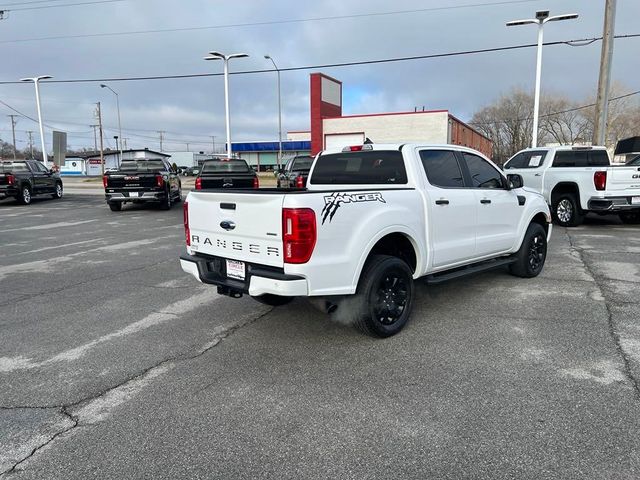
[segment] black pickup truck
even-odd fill
[[[277,184],[278,188],[304,188],[313,162],[313,157],[304,155],[306,156],[296,156],[287,161],[284,167],[277,172]]]
[[[215,159],[205,161],[199,174],[195,181],[195,189],[199,190],[213,188],[259,188],[259,180],[255,171],[242,159]]]
[[[63,195],[63,184],[59,174],[53,170],[49,169],[39,161],[33,160],[15,160],[13,161],[0,161],[0,199],[8,197],[12,197],[16,198],[18,202],[24,205],[30,204],[34,196],[43,195],[50,195],[54,198],[60,199]]]
[[[103,176],[103,183],[105,190],[105,198],[112,211],[120,211],[125,203],[151,203],[159,205],[163,209],[169,210],[173,203],[181,201],[182,197],[181,183],[177,173],[165,159],[125,159],[118,170],[107,173]]]

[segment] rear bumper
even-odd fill
[[[182,270],[194,276],[199,282],[215,285],[254,296],[269,294],[284,296],[308,296],[308,286],[305,278],[298,276],[285,274],[275,269],[254,264],[246,263],[246,276],[245,281],[227,277],[224,259],[218,257],[182,254],[180,260]]]
[[[628,196],[622,196],[618,197],[606,197],[602,198],[594,197],[590,198],[588,202],[588,210],[596,212],[620,211],[640,209],[640,204],[632,204],[632,197]]]
[[[18,189],[14,186],[0,186],[0,199],[2,199],[8,197],[14,197],[18,195]]]
[[[166,191],[153,191],[137,192],[139,196],[135,197],[131,196],[131,192],[105,192],[105,198],[107,202],[134,202],[132,201],[141,202],[161,202],[166,199]]]

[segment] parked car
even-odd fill
[[[170,209],[174,202],[180,202],[182,198],[181,182],[175,170],[165,159],[137,159],[123,160],[118,171],[107,173],[103,176],[103,183],[105,190],[105,198],[112,211],[120,211],[125,203],[151,203],[159,205],[163,209]]]
[[[259,188],[259,181],[257,173],[250,167],[244,159],[214,159],[205,161],[199,174],[195,181],[195,189],[199,190],[213,188]]]
[[[617,213],[624,223],[638,223],[640,219],[640,167],[627,165],[619,166],[612,166],[605,147],[564,147],[532,148],[519,152],[505,163],[504,167],[507,172],[520,174],[523,178],[525,186],[542,193],[550,207],[556,223],[562,226],[576,226],[580,224],[587,212],[605,213]]]
[[[425,277],[428,282],[436,283],[500,266],[508,266],[512,274],[521,277],[535,277],[543,270],[551,230],[551,214],[542,194],[522,188],[521,175],[505,175],[489,160],[477,151],[464,147],[405,143],[382,145],[367,144],[322,152],[314,161],[306,189],[289,191],[276,189],[191,191],[183,206],[187,253],[180,257],[182,269],[204,283],[217,286],[218,293],[237,298],[247,294],[268,305],[282,305],[299,296],[312,298],[329,313],[349,320],[371,335],[386,337],[399,332],[408,321],[414,299],[414,279]]]
[[[63,197],[63,183],[59,174],[52,169],[48,169],[44,164],[36,160],[14,160],[12,161],[0,161],[0,199],[10,197],[14,197],[20,203],[24,205],[30,204],[34,196],[45,195],[49,195],[56,199]]]
[[[306,155],[304,156],[296,156],[288,160],[283,168],[280,169],[277,173],[277,184],[278,188],[304,188],[306,183],[311,166],[313,162],[313,157]]]
[[[199,166],[195,166],[193,167],[188,167],[185,171],[184,175],[187,176],[196,176],[200,173],[201,167]]]

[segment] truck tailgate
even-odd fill
[[[285,194],[261,194],[256,191],[246,194],[234,192],[229,193],[206,191],[192,191],[187,197],[191,246],[193,251],[225,258],[283,268],[282,221],[282,208]]]
[[[640,167],[634,166],[617,166],[609,168],[608,174],[607,185],[606,189],[608,193],[636,196],[640,195]]]

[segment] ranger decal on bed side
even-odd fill
[[[354,203],[378,201],[384,203],[386,203],[380,192],[364,193],[343,193],[335,192],[330,195],[324,197],[325,205],[322,211],[322,225],[328,219],[330,223],[332,219],[341,205],[345,203]]]

